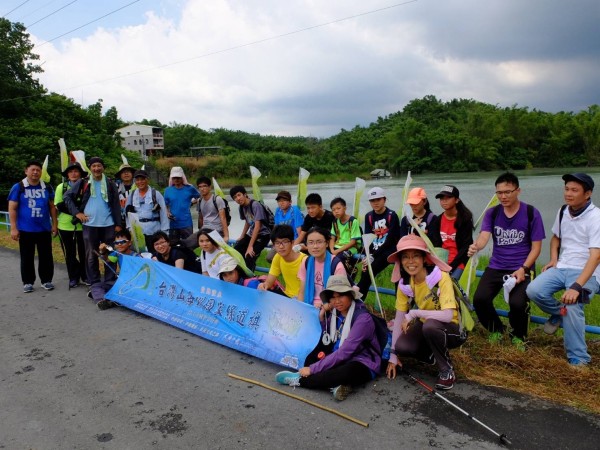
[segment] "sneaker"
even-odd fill
[[[69,289],[77,287],[79,284],[80,283],[76,280],[70,280],[69,283]]]
[[[34,291],[33,285],[31,284],[24,284],[23,288],[23,292],[26,293],[30,293]]]
[[[88,298],[93,300],[93,295],[91,290],[92,289],[88,290],[87,295]]]
[[[440,372],[435,387],[441,390],[448,390],[453,388],[455,380],[456,380],[454,372],[451,370],[444,372]]]
[[[488,342],[491,344],[499,344],[501,341],[503,337],[502,333],[498,332],[493,332],[489,334],[488,338]]]
[[[101,310],[105,310],[113,307],[117,305],[116,304],[110,300],[102,299],[97,304],[98,308]]]
[[[300,385],[300,374],[295,372],[287,371],[282,371],[276,374],[276,381],[281,384],[295,387]]]
[[[45,290],[49,291],[54,289],[55,288],[52,282],[45,282],[47,283],[43,283],[42,286]]]
[[[90,282],[86,280],[82,280],[85,285],[89,287],[91,286],[91,283]]]
[[[352,387],[348,385],[341,385],[334,388],[332,390],[332,394],[335,400],[342,401],[346,399],[348,395],[352,392]]]
[[[511,341],[514,346],[517,350],[521,352],[525,352],[526,350],[526,345],[525,341],[515,336],[514,336]]]
[[[562,319],[561,316],[557,315],[551,315],[548,319],[544,324],[543,329],[544,333],[551,335],[556,333],[556,332],[560,327],[562,323]]]
[[[568,361],[571,367],[579,369],[586,368],[588,364],[587,362],[574,358],[569,358]]]

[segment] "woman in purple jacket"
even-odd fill
[[[296,373],[288,371],[279,372],[276,376],[276,381],[282,384],[315,389],[331,389],[335,400],[344,400],[351,391],[353,386],[364,384],[375,378],[381,367],[381,350],[376,335],[374,321],[360,298],[361,294],[353,288],[345,275],[333,275],[328,278],[326,289],[319,293],[323,303],[319,316],[323,332],[321,341],[315,350],[306,358],[305,365]]]

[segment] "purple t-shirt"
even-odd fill
[[[504,214],[504,209],[501,205],[493,225],[492,222],[492,215],[494,208],[487,209],[480,230],[492,233],[493,251],[488,267],[501,270],[516,270],[523,265],[531,249],[531,242],[544,240],[545,235],[542,218],[538,210],[534,207],[531,227],[528,223],[527,204],[521,201],[519,210],[511,219]]]

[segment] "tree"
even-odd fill
[[[32,53],[33,47],[23,25],[19,23],[12,23],[4,18],[0,18],[0,117],[12,117],[23,110],[28,99],[44,93],[44,89],[34,75],[43,71],[41,67],[33,62],[39,59],[39,55]]]

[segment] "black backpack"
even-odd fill
[[[261,201],[257,202],[263,207],[265,214],[267,218],[266,222],[264,225],[268,227],[272,231],[275,225],[275,220],[273,211],[265,204]],[[251,200],[250,206],[254,201],[255,203],[255,200]]]
[[[183,242],[180,241],[172,245],[172,247],[180,250],[185,256],[186,263],[184,268],[192,272],[202,274],[203,270],[202,269],[201,257],[196,254],[193,250],[186,246]]]
[[[232,219],[231,212],[227,199],[223,199],[225,206],[224,210],[225,212],[226,222],[229,227],[230,224]],[[214,207],[218,214],[218,208],[217,203],[216,196],[217,195],[213,194],[212,199]]]

